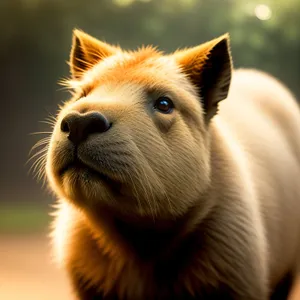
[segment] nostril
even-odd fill
[[[65,133],[69,133],[70,132],[70,128],[68,123],[67,120],[63,119],[61,123],[61,131]]]
[[[111,124],[107,119],[105,116],[100,113],[96,112],[93,112],[88,114],[87,113],[85,121],[86,123],[85,128],[85,132],[89,134],[96,133],[103,133],[109,130],[111,126]]]
[[[107,131],[111,128],[112,124],[104,115],[98,112],[91,112],[83,114],[80,114],[76,112],[72,112],[63,118],[61,122],[61,131],[67,134],[68,139],[74,143],[74,144],[78,144],[87,138],[90,134],[99,133],[103,133]]]

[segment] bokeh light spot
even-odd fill
[[[272,11],[271,11],[270,7],[264,4],[260,4],[255,7],[255,14],[258,19],[263,20],[268,20],[270,19],[272,15]]]

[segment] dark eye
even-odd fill
[[[174,104],[173,104],[172,100],[167,97],[163,96],[165,97],[159,97],[156,101],[154,107],[157,110],[162,113],[168,114],[172,112],[174,108]]]

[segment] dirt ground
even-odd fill
[[[73,300],[72,293],[67,280],[65,274],[50,263],[49,258],[50,248],[44,235],[32,235],[28,236],[0,236],[0,300]],[[293,296],[290,300],[300,300],[300,280]]]
[[[57,269],[49,262],[50,248],[44,235],[32,235],[28,236],[0,236],[0,300],[73,300],[67,280],[63,272]]]

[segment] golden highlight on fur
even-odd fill
[[[68,272],[75,296],[79,299],[151,300],[156,299],[244,299],[251,300],[286,299],[299,268],[300,208],[300,111],[294,98],[283,85],[270,76],[255,70],[232,70],[229,38],[227,34],[199,46],[165,54],[150,46],[132,52],[100,41],[79,30],[74,30],[70,62],[72,78],[65,83],[73,92],[73,97],[62,106],[56,118],[50,142],[46,149],[46,172],[49,185],[58,198],[52,234],[56,260]],[[47,139],[38,144],[48,143]]]

